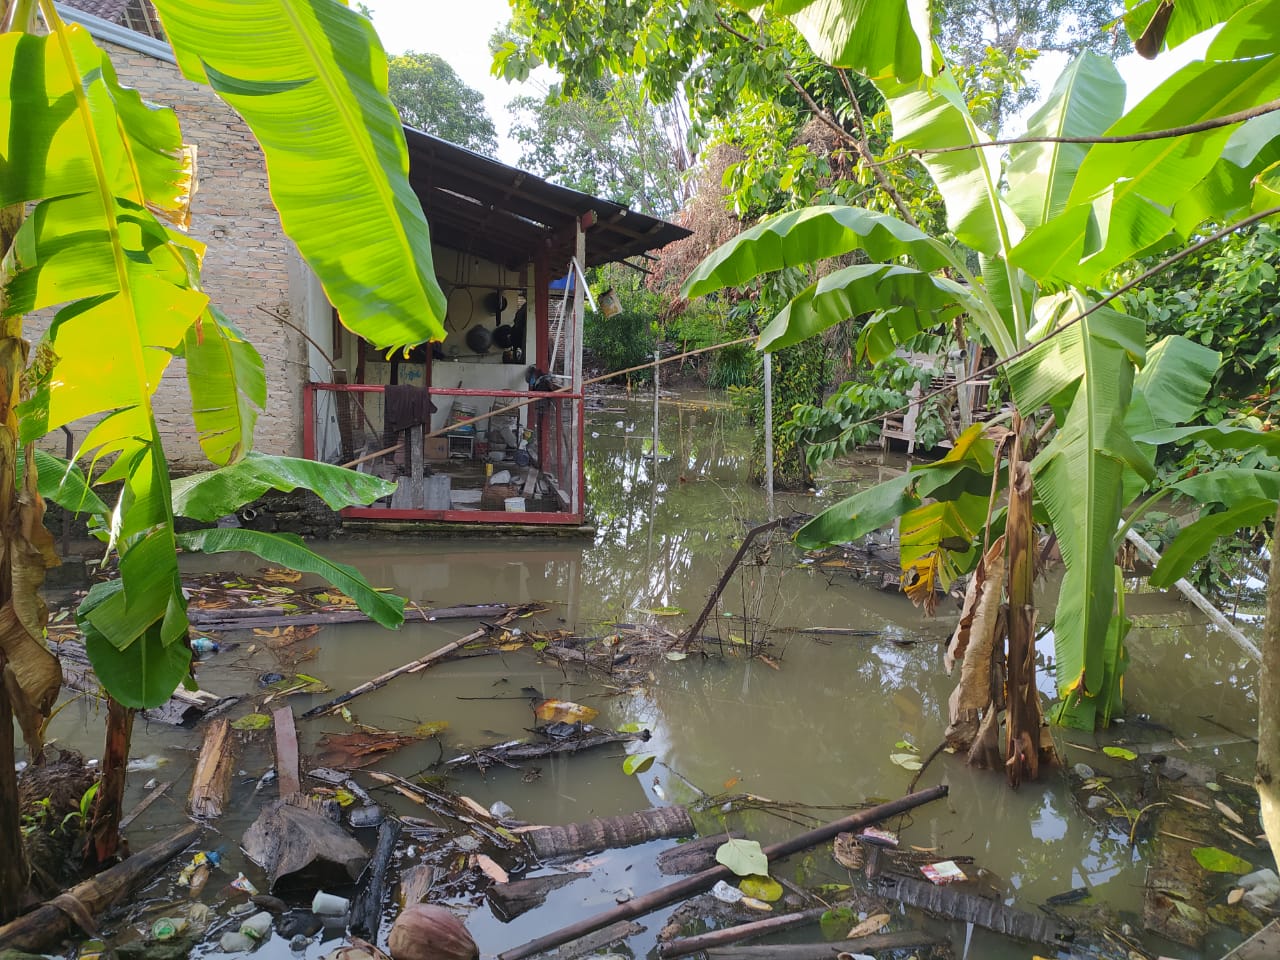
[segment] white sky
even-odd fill
[[[506,104],[520,93],[542,94],[546,84],[535,81],[522,88],[490,75],[488,41],[493,31],[507,22],[510,8],[505,0],[365,0],[373,14],[373,22],[388,53],[396,54],[408,51],[435,53],[448,61],[466,84],[482,92],[499,136],[499,158],[508,163],[516,163],[519,151],[507,138],[508,122]],[[1120,70],[1128,86],[1128,106],[1132,106],[1164,78],[1191,59],[1202,56],[1208,40],[1202,36],[1150,62],[1132,54],[1118,61]],[[1043,95],[1047,94],[1067,59],[1061,55],[1045,55],[1031,71]],[[1024,129],[1025,121],[1012,120],[1006,133],[1015,135]],[[1025,111],[1025,117],[1035,110],[1034,104]]]

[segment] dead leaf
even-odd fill
[[[978,733],[980,712],[986,709],[991,700],[991,661],[993,652],[1004,630],[1004,621],[1000,604],[1005,567],[1004,546],[1006,541],[1001,536],[988,550],[971,579],[965,600],[965,608],[947,652],[948,673],[957,660],[962,658],[960,679],[949,699],[949,723],[946,733],[947,743],[960,750],[971,746]],[[965,611],[970,615],[966,624]]]
[[[846,939],[851,939],[866,936],[876,932],[890,922],[891,918],[889,914],[875,914],[853,927],[846,935]]]
[[[780,671],[780,665],[775,660],[764,654],[760,654],[757,658],[768,666],[776,671]]]
[[[841,833],[836,836],[833,845],[833,857],[840,865],[852,870],[860,870],[865,862],[865,849],[853,834],[847,833]]]
[[[42,640],[35,638],[20,618],[12,600],[0,607],[0,647],[7,660],[1,682],[5,682],[25,741],[32,755],[37,755],[43,746],[42,727],[56,700],[62,683],[61,662],[48,649]],[[15,597],[19,587],[15,582]],[[38,585],[33,585],[32,590],[38,590]]]
[[[268,582],[273,583],[298,583],[302,578],[302,572],[281,568],[268,567],[263,573],[263,579]]]
[[[1257,842],[1251,839],[1239,832],[1229,827],[1220,824],[1221,828],[1232,837],[1239,840],[1249,846],[1257,846]]]
[[[1232,889],[1229,893],[1226,901],[1228,905],[1234,905],[1238,903],[1243,899],[1246,890],[1237,887]]]
[[[375,763],[385,755],[417,741],[415,737],[390,733],[372,733],[362,731],[350,733],[326,734],[317,743],[321,751],[315,759],[316,765],[338,769],[358,769]]]
[[[1221,800],[1214,799],[1214,806],[1225,816],[1234,823],[1238,825],[1243,825],[1243,817]]]
[[[724,782],[724,789],[727,790],[731,789],[741,781],[741,777],[736,777],[736,776],[729,779]]]
[[[484,854],[475,854],[472,858],[472,864],[496,883],[509,883],[509,874],[491,858]]]
[[[1207,810],[1211,809],[1209,805],[1193,798],[1183,795],[1174,795],[1175,799],[1178,799],[1188,804]]]
[[[547,699],[538,704],[534,711],[537,719],[547,723],[565,722],[570,723],[584,722],[589,723],[598,716],[598,710],[591,707],[567,701],[552,699]]]
[[[484,821],[492,820],[493,818],[487,809],[474,800],[464,795],[459,795],[458,800],[475,816]]]

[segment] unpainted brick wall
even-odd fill
[[[198,186],[192,209],[191,235],[207,244],[202,283],[211,300],[258,349],[266,367],[268,401],[257,423],[255,448],[269,454],[302,455],[302,418],[303,344],[299,334],[262,312],[259,307],[290,317],[289,263],[298,253],[282,231],[278,214],[271,201],[263,154],[244,122],[208,88],[185,80],[176,66],[117,45],[98,41],[110,54],[122,84],[138,89],[145,100],[175,109],[186,143],[196,145]],[[169,367],[153,401],[168,458],[176,474],[209,467],[196,440],[183,361],[175,359]],[[28,324],[28,338],[34,343],[44,331],[50,318],[36,318]],[[62,454],[61,434],[51,436],[48,448]],[[72,424],[78,443],[88,430],[88,423]]]

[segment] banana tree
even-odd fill
[[[296,543],[228,530],[176,535],[174,516],[190,509],[231,508],[270,485],[315,485],[335,506],[367,501],[385,490],[296,463],[250,457],[254,420],[266,401],[262,360],[200,290],[203,244],[188,235],[195,152],[184,144],[175,113],[149,104],[118,83],[110,60],[82,27],[63,23],[52,0],[0,0],[0,205],[0,376],[4,402],[0,433],[0,671],[17,679],[6,686],[33,752],[60,684],[60,671],[41,640],[45,614],[37,593],[45,568],[57,560],[41,524],[43,503],[34,441],[67,422],[97,418],[78,451],[95,483],[120,483],[120,494],[110,507],[93,503],[108,550],[119,556],[119,579],[95,588],[77,614],[95,667],[112,697],[104,768],[113,778],[97,793],[90,860],[113,853],[132,710],[161,703],[191,673],[186,614],[176,559],[178,549],[246,549],[336,578],[379,623],[397,625],[402,601],[374,593],[355,571],[322,561]],[[396,112],[387,98],[386,59],[369,22],[334,0],[299,5],[282,0],[156,0],[183,75],[209,85],[245,119],[266,153],[271,192],[284,227],[317,274],[347,327],[379,346],[396,347],[441,338],[444,298],[434,278],[428,227],[407,179],[407,152]],[[161,375],[175,355],[186,358],[194,424],[206,456],[224,473],[174,488],[151,404]],[[25,881],[13,793],[12,740],[0,739],[0,913],[17,908]],[[21,321],[34,311],[57,311],[30,361]],[[0,725],[8,729],[8,697],[0,696]],[[37,9],[47,32],[34,32]]]
[[[845,542],[901,517],[903,566],[909,593],[924,600],[957,572],[978,568],[965,616],[972,619],[985,596],[1007,597],[1005,616],[983,618],[989,630],[1007,630],[1007,681],[987,688],[990,663],[974,665],[985,689],[964,699],[988,736],[999,729],[992,718],[1006,690],[1010,712],[1002,759],[1012,784],[1036,773],[1041,740],[1039,700],[1035,690],[1032,523],[1037,516],[1049,525],[1060,543],[1066,571],[1053,619],[1060,720],[1083,727],[1105,722],[1120,707],[1124,625],[1117,613],[1115,556],[1122,510],[1152,480],[1151,448],[1134,437],[1178,424],[1192,409],[1174,402],[1180,391],[1204,391],[1218,360],[1213,352],[1176,338],[1148,348],[1142,323],[1106,306],[1095,288],[1132,255],[1176,242],[1201,223],[1208,203],[1219,218],[1248,205],[1275,141],[1265,116],[1180,137],[1092,145],[1074,140],[1186,125],[1276,96],[1276,54],[1259,46],[1259,27],[1280,15],[1277,0],[1260,0],[1231,17],[1201,60],[1182,70],[1123,116],[1124,86],[1110,61],[1087,54],[1068,65],[1046,104],[1030,120],[1027,140],[999,155],[973,121],[937,49],[925,73],[903,79],[889,71],[871,75],[891,110],[895,138],[921,158],[945,200],[950,237],[933,238],[892,217],[854,208],[811,208],[765,222],[714,251],[686,280],[684,294],[695,296],[746,283],[782,267],[808,266],[858,249],[873,261],[821,276],[787,305],[761,333],[760,348],[774,350],[851,318],[860,318],[859,353],[874,363],[923,331],[959,317],[1002,360],[1015,406],[1009,434],[990,439],[1003,470],[1007,510],[994,510],[1001,488],[927,491],[914,471],[895,483],[894,496],[876,487],[833,507],[798,532],[802,545]],[[1001,644],[968,644],[966,656],[990,656]],[[990,744],[981,742],[971,759],[991,758]],[[994,569],[1003,569],[1003,584],[986,583]],[[953,700],[953,731],[962,719]]]

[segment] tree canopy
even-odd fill
[[[483,154],[492,155],[497,152],[497,138],[494,124],[485,107],[483,95],[465,83],[444,59],[435,54],[410,52],[388,58],[388,92],[404,123],[446,139],[451,142]]]

